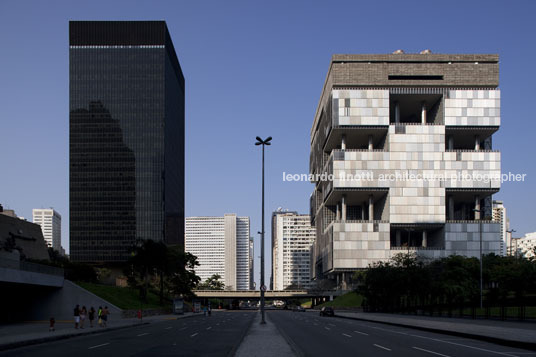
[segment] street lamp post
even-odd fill
[[[265,324],[265,297],[264,299],[266,289],[264,277],[264,255],[265,257],[264,248],[264,238],[265,234],[264,219],[264,165],[264,151],[266,145],[271,145],[270,141],[272,140],[272,137],[269,137],[263,140],[257,135],[255,145],[262,145],[262,218],[261,241],[261,283],[260,292],[261,314],[261,324]]]
[[[483,273],[482,252],[482,211],[479,209],[473,209],[474,213],[478,212],[479,214],[479,226],[480,246],[480,307],[482,310],[483,306]]]

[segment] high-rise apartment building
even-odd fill
[[[509,221],[507,215],[507,211],[502,201],[497,201],[493,200],[493,212],[492,216],[493,220],[500,223],[500,232],[501,236],[500,249],[500,255],[506,256],[509,250],[511,239],[511,234],[509,231]]]
[[[293,212],[283,211],[279,210],[272,214],[272,284],[271,288],[274,290],[283,290],[288,288],[305,289],[311,287],[310,247],[315,242],[316,228],[311,226],[310,216]]]
[[[48,247],[51,247],[59,252],[63,251],[62,250],[61,243],[61,216],[58,212],[51,208],[49,209],[32,209],[33,223],[40,225],[45,241]]]
[[[199,265],[196,269],[196,273],[203,281],[215,274],[221,275],[226,290],[250,290],[250,222],[249,217],[238,217],[234,214],[226,214],[222,217],[187,217],[185,228],[185,250],[198,258]]]
[[[70,95],[70,254],[73,261],[110,263],[125,261],[137,239],[163,241],[168,244],[184,245],[184,109],[185,81],[165,21],[71,21],[69,25]]]
[[[501,246],[500,223],[492,221],[492,197],[500,188],[500,152],[492,148],[492,137],[500,126],[499,56],[473,54],[461,55],[433,54],[427,50],[417,54],[406,54],[401,51],[383,55],[333,55],[311,130],[310,174],[315,185],[310,202],[312,222],[317,230],[314,252],[314,276],[337,279],[340,284],[349,281],[352,272],[375,262],[385,260],[400,252],[415,251],[420,255],[433,258],[456,254],[467,256],[479,256],[479,223],[482,223],[483,253],[499,253]]]

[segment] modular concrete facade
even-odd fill
[[[393,54],[389,55],[335,55],[332,59],[311,132],[310,174],[315,187],[311,196],[311,222],[316,226],[317,237],[314,249],[314,277],[328,276],[346,279],[347,273],[405,251],[415,251],[424,256],[436,258],[453,254],[479,256],[481,232],[484,253],[501,252],[500,224],[492,220],[492,195],[500,189],[500,152],[492,149],[492,136],[500,126],[500,92],[498,88],[498,55]]]

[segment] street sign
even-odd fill
[[[267,290],[265,285],[262,285],[260,289],[265,292]]]

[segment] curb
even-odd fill
[[[9,343],[1,344],[0,347],[0,351],[3,351],[20,347],[24,347],[32,345],[55,341],[88,335],[90,335],[123,329],[140,326],[151,324],[148,322],[143,322],[141,323],[121,326],[111,327],[104,329],[97,329],[93,331],[87,332],[80,332],[61,335],[43,337],[27,340],[23,340]]]
[[[435,328],[422,326],[418,326],[394,322],[384,321],[380,321],[358,317],[343,316],[335,314],[334,316],[340,318],[364,321],[369,322],[414,329],[424,331],[460,337],[464,337],[497,344],[509,347],[523,348],[526,349],[536,351],[536,342],[530,342],[510,340],[502,338],[470,333],[468,333],[450,330],[446,330]]]
[[[55,335],[49,336],[32,339],[0,344],[0,351],[3,351],[11,349],[44,343],[57,341],[71,338],[78,337],[100,333],[104,333],[112,331],[146,325],[154,323],[163,322],[158,320],[157,320],[152,322],[140,322],[126,325],[111,327],[104,329],[98,329],[86,332],[78,332],[61,335]],[[199,315],[193,314],[189,315],[181,315],[176,317],[176,320],[198,316]]]
[[[247,327],[242,334],[240,341],[240,343],[234,346],[233,347],[229,352],[227,355],[227,356],[232,357],[230,356],[235,356],[238,350],[242,344],[246,336],[248,335],[252,325],[255,320],[255,316],[254,316],[249,323]],[[229,310],[224,310],[227,311]]]
[[[275,324],[272,323],[278,332],[289,345],[289,346],[294,353],[297,357],[304,357],[305,355],[302,350],[298,347],[294,341]]]

